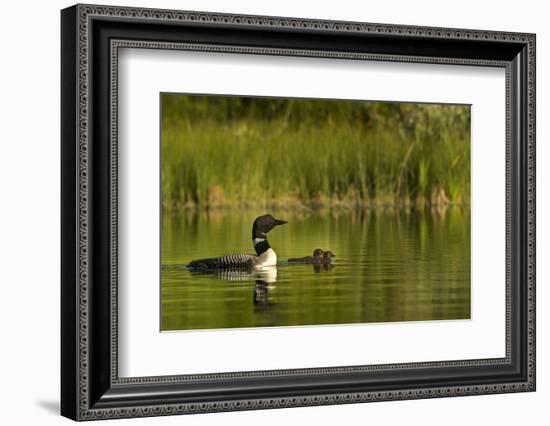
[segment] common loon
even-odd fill
[[[262,216],[257,217],[253,223],[252,232],[252,239],[257,255],[247,254],[230,254],[219,257],[194,260],[187,265],[189,269],[197,271],[209,271],[223,269],[250,269],[258,267],[273,266],[277,264],[277,256],[274,250],[270,246],[267,239],[266,234],[276,226],[286,224],[286,221],[275,219],[270,213]]]

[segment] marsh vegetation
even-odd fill
[[[257,208],[314,208],[318,207],[351,208],[368,208],[380,206],[412,206],[421,208],[433,206],[468,205],[470,197],[470,107],[463,105],[442,105],[308,99],[293,99],[179,95],[165,94],[162,98],[162,185],[163,207],[168,210],[250,207]]]

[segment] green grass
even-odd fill
[[[285,208],[318,207],[360,207],[384,205],[405,205],[426,206],[470,203],[470,110],[469,106],[383,103],[354,101],[310,100],[174,95],[162,95],[162,182],[163,204],[165,209],[275,206]]]

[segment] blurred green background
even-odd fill
[[[383,206],[414,206],[419,208],[454,205],[468,205],[470,197],[470,107],[466,105],[447,105],[354,101],[162,94],[162,192],[164,209],[171,211],[228,207],[269,208],[304,208],[327,207],[359,208]]]

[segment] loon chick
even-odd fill
[[[335,257],[335,255],[332,251],[328,250],[324,252],[322,258],[322,262],[326,263],[327,262],[331,262],[333,257]]]
[[[323,250],[319,248],[318,248],[313,251],[313,256],[307,256],[300,258],[292,258],[288,259],[288,263],[294,263],[307,264],[317,262],[321,260],[323,254]]]
[[[273,266],[277,264],[277,256],[274,250],[270,246],[265,235],[276,226],[286,224],[286,221],[276,219],[270,214],[266,214],[255,219],[252,229],[252,239],[257,255],[247,254],[231,254],[219,257],[194,260],[187,265],[188,268],[193,270],[208,271],[222,269],[251,269],[256,267]]]
[[[323,253],[323,255],[320,259],[320,260],[313,263],[313,267],[314,271],[318,273],[322,271],[329,271],[335,267],[332,263],[332,258],[335,257],[334,253],[329,250],[328,250]]]

